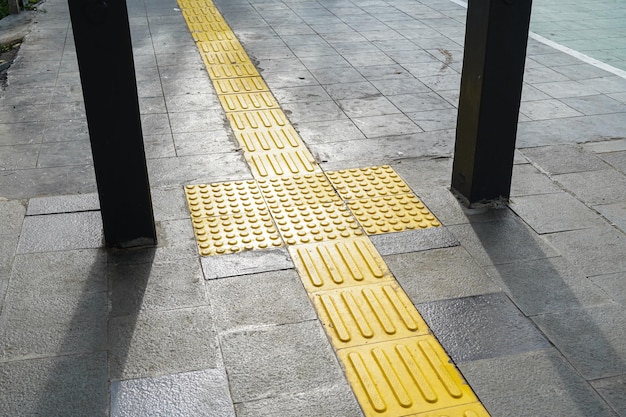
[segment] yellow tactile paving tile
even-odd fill
[[[244,250],[267,249],[282,246],[282,241],[268,212],[257,212],[253,213],[238,214],[207,218],[197,218],[192,220],[199,251],[202,256],[206,256],[239,252]]]
[[[219,79],[213,81],[214,87],[218,95],[229,94],[252,93],[256,92],[269,91],[269,89],[261,77],[247,77],[245,78]]]
[[[341,202],[341,200],[328,180],[321,172],[316,174],[297,175],[286,177],[278,177],[267,179],[261,179],[257,180],[259,188],[265,199],[270,206],[284,204],[312,204],[336,202]]]
[[[270,109],[279,107],[277,102],[274,97],[270,92],[254,92],[252,93],[231,94],[225,95],[218,95],[219,99],[223,107],[226,112],[257,110]]]
[[[432,411],[476,402],[477,400],[471,389],[463,379],[458,371],[451,363],[443,349],[432,335],[426,335],[338,350],[338,355],[345,367],[347,376],[366,416],[383,416],[396,417]]]
[[[214,23],[196,24],[190,28],[191,30],[192,36],[196,42],[228,41],[237,39],[234,33],[230,29],[228,25],[224,22],[212,22]]]
[[[370,198],[380,196],[411,193],[411,189],[393,169],[392,167],[385,165],[386,166],[358,168],[328,172],[326,174],[344,200],[348,200]]]
[[[234,65],[239,64],[239,65],[247,63],[248,61],[247,55],[241,51],[230,51],[226,52],[209,52],[201,53],[201,56],[206,67],[210,67],[218,65]]]
[[[364,237],[289,247],[289,252],[306,289],[310,293],[349,287],[357,285],[370,284],[394,280],[384,261],[369,239]]]
[[[203,14],[197,11],[199,9],[183,9],[183,14],[186,20],[189,27],[193,27],[195,30],[195,25],[201,25],[213,23],[220,23],[224,22],[223,18],[219,15],[215,15],[210,13]]]
[[[344,289],[320,292],[310,295],[313,301],[320,318],[334,346],[338,349],[428,334],[430,330],[404,292],[394,280],[387,283],[356,286]]]
[[[490,417],[490,416],[486,409],[478,402],[447,408],[424,413],[413,414],[406,417]]]
[[[250,62],[247,63],[219,65],[206,65],[209,76],[212,80],[245,77],[259,77],[259,74],[255,66]]]
[[[304,244],[365,235],[357,222],[342,202],[311,204],[304,202],[297,203],[269,204],[270,212],[278,228],[280,234],[288,245]]]
[[[227,116],[234,131],[241,131],[263,129],[282,128],[291,124],[281,109],[268,109],[266,110],[260,110],[232,113],[227,113]]]
[[[404,194],[358,200],[351,200],[347,202],[350,209],[368,235],[405,231],[403,230],[422,229],[432,227],[438,227],[442,225],[438,220],[422,202],[414,194]]]
[[[232,40],[214,41],[198,42],[196,43],[201,53],[212,53],[235,52],[245,52],[242,46],[237,39]],[[247,61],[249,62],[249,58]]]
[[[264,178],[288,175],[298,175],[314,173],[321,171],[314,158],[304,146],[298,148],[279,151],[244,153],[244,156],[255,178]]]
[[[248,132],[249,131],[237,132],[235,135],[244,152],[250,153],[255,152],[264,152],[280,150],[285,150],[305,147],[294,128],[291,126],[285,126],[285,127],[260,131]]]
[[[253,179],[249,181],[239,181],[185,186],[185,190],[188,206],[192,219],[198,218],[215,217],[232,214],[238,214],[253,213],[263,211],[267,212],[268,208],[259,188],[257,184]]]

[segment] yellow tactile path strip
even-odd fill
[[[391,167],[387,166],[350,169],[324,173],[315,161],[220,13],[210,0],[178,0],[223,108],[255,180],[185,186],[185,191],[200,255],[207,256],[287,245],[297,270],[346,372],[347,377],[366,416],[463,417],[483,417],[488,415],[395,279],[366,235],[442,226]]]

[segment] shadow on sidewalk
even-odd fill
[[[525,409],[526,415],[549,410],[562,410],[577,411],[576,415],[612,415],[588,382],[595,379],[621,374],[626,368],[625,360],[613,347],[606,335],[607,328],[602,328],[604,323],[593,312],[594,307],[611,308],[613,300],[564,259],[545,241],[513,214],[504,219],[482,222],[470,222],[471,230],[475,235],[479,248],[466,247],[470,253],[478,251],[483,258],[482,262],[489,275],[503,288],[510,299],[528,322],[520,325],[537,326],[537,330],[559,351],[560,355],[549,353],[550,347],[546,346],[545,358],[538,363],[528,363],[518,373],[503,375],[494,369],[492,376],[497,374],[499,395],[504,396],[517,391],[522,403],[525,394],[535,396],[533,406],[542,410]],[[519,381],[525,376],[535,377],[536,381]],[[542,364],[553,369],[541,369]],[[509,408],[510,415],[516,414]],[[542,380],[547,377],[553,380]]]
[[[101,250],[102,256],[95,261],[90,270],[85,271],[86,278],[82,290],[74,307],[74,314],[66,327],[68,329],[57,351],[66,356],[58,356],[50,369],[46,371],[47,379],[38,395],[38,402],[34,408],[34,415],[49,416],[74,415],[107,416],[109,407],[109,382],[111,373],[123,369],[132,346],[132,339],[144,294],[151,272],[155,248],[136,251],[129,250],[123,253]],[[124,315],[127,331],[124,338],[117,339],[111,336],[110,319]],[[104,259],[106,290],[96,293],[95,301],[105,306],[94,306],[94,284],[100,284]],[[77,352],[76,345],[86,347]],[[83,340],[77,343],[78,338]]]

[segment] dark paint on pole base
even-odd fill
[[[83,92],[106,243],[107,247],[130,247],[155,245],[157,241],[142,133],[128,16],[125,0],[68,0]]]
[[[510,194],[511,180],[519,111],[523,80],[532,0],[469,0],[467,14],[465,42],[452,177],[452,189],[469,207],[481,204],[508,201]]]

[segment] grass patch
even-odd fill
[[[9,14],[8,1],[9,0],[0,0],[0,20]]]
[[[8,0],[0,0],[0,19],[1,19],[5,17],[9,14],[9,11]],[[36,10],[36,7],[40,0],[23,0],[23,9],[26,10]]]

